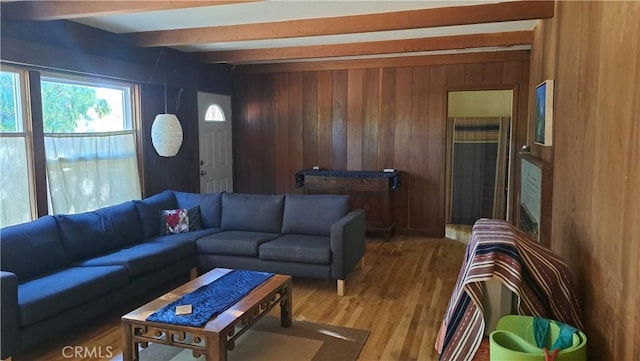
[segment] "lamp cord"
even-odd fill
[[[161,48],[156,60],[156,61],[152,70],[152,72],[147,83],[150,83],[154,76],[158,65],[163,53],[164,49],[165,48]]]
[[[178,92],[176,99],[175,110],[176,115],[179,111],[180,106],[181,102],[181,97],[184,90],[184,88],[181,88]]]
[[[153,68],[151,74],[147,83],[151,83],[151,82],[159,64],[160,59],[163,58],[163,78],[164,92],[164,96],[165,114],[168,114],[167,103],[167,93],[166,70],[166,58],[163,57],[164,48],[165,47],[161,48]],[[178,113],[181,103],[181,98],[184,88],[181,88],[178,93],[176,98],[175,111],[176,115]]]
[[[163,70],[164,76],[163,74],[164,80],[164,98],[165,114],[168,114],[167,107],[167,91],[166,72],[166,58],[164,58],[163,65]]]
[[[164,58],[163,65],[163,74],[164,92],[164,96],[165,114],[167,114],[167,93],[166,72],[166,58]],[[147,83],[150,83],[154,76],[156,71],[159,64],[160,59],[163,58],[164,47],[162,47],[159,53],[153,68],[151,74]]]

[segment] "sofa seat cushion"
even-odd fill
[[[8,271],[16,274],[20,283],[33,277],[66,267],[70,264],[66,255],[62,241],[59,236],[58,227],[55,220],[52,216],[45,216],[33,221],[3,228],[0,233],[0,263],[3,271]]]
[[[200,238],[196,241],[198,254],[218,254],[225,255],[258,256],[258,247],[262,244],[280,236],[278,233],[250,232],[244,231],[223,231],[213,235]]]
[[[147,242],[135,245],[101,256],[83,261],[77,264],[77,266],[87,267],[118,265],[125,267],[131,277],[135,277],[152,272],[156,270],[179,261],[194,254],[195,249],[192,243],[186,242]]]
[[[259,248],[259,258],[265,260],[296,262],[319,264],[331,264],[331,242],[330,237],[292,234],[288,234],[263,244]]]
[[[182,242],[191,243],[195,248],[195,243],[197,239],[217,233],[221,231],[219,228],[212,228],[196,231],[192,231],[184,233],[175,234],[152,237],[144,241],[147,242]]]
[[[98,297],[108,297],[108,293],[116,289],[126,286],[128,279],[128,274],[125,268],[121,266],[104,266],[102,267],[70,267],[21,284],[18,288],[18,299],[20,311],[20,321],[22,326],[27,326],[75,307]]]

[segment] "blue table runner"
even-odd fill
[[[183,296],[177,300],[169,304],[147,317],[147,321],[197,327],[203,326],[213,317],[218,315],[237,302],[258,286],[274,275],[274,273],[239,270],[233,270],[228,273],[208,284],[201,287],[194,291]],[[176,315],[176,306],[192,305],[192,313],[187,315]]]

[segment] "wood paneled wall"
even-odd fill
[[[514,119],[526,119],[529,61],[523,60],[393,67],[339,68],[302,71],[287,71],[278,66],[278,71],[261,73],[253,66],[251,74],[238,71],[234,74],[234,140],[235,190],[239,192],[268,193],[301,192],[294,185],[294,175],[299,169],[315,167],[346,170],[378,170],[394,167],[402,172],[402,187],[396,192],[395,215],[398,233],[444,236],[446,115],[447,90],[512,88],[517,91]],[[515,124],[516,144],[522,144],[526,138],[526,127]]]
[[[536,30],[531,63],[531,81],[536,83],[545,79],[555,79],[554,148],[542,149],[534,146],[533,152],[554,163],[552,248],[564,257],[573,271],[581,298],[588,342],[589,358],[593,360],[640,360],[640,165],[640,21],[640,2],[563,2],[556,2],[556,14],[553,19],[543,21]]]

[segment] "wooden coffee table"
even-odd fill
[[[193,327],[154,322],[147,322],[146,318],[161,308],[186,294],[194,291],[200,287],[209,284],[232,270],[217,268],[134,310],[121,318],[123,349],[123,361],[139,360],[139,345],[146,347],[150,343],[158,343],[192,350],[195,358],[204,355],[207,361],[218,360],[222,361],[227,360],[227,350],[234,350],[235,340],[279,303],[281,311],[281,327],[291,327],[292,302],[291,293],[291,276],[276,274],[254,289],[242,299],[201,327]]]

